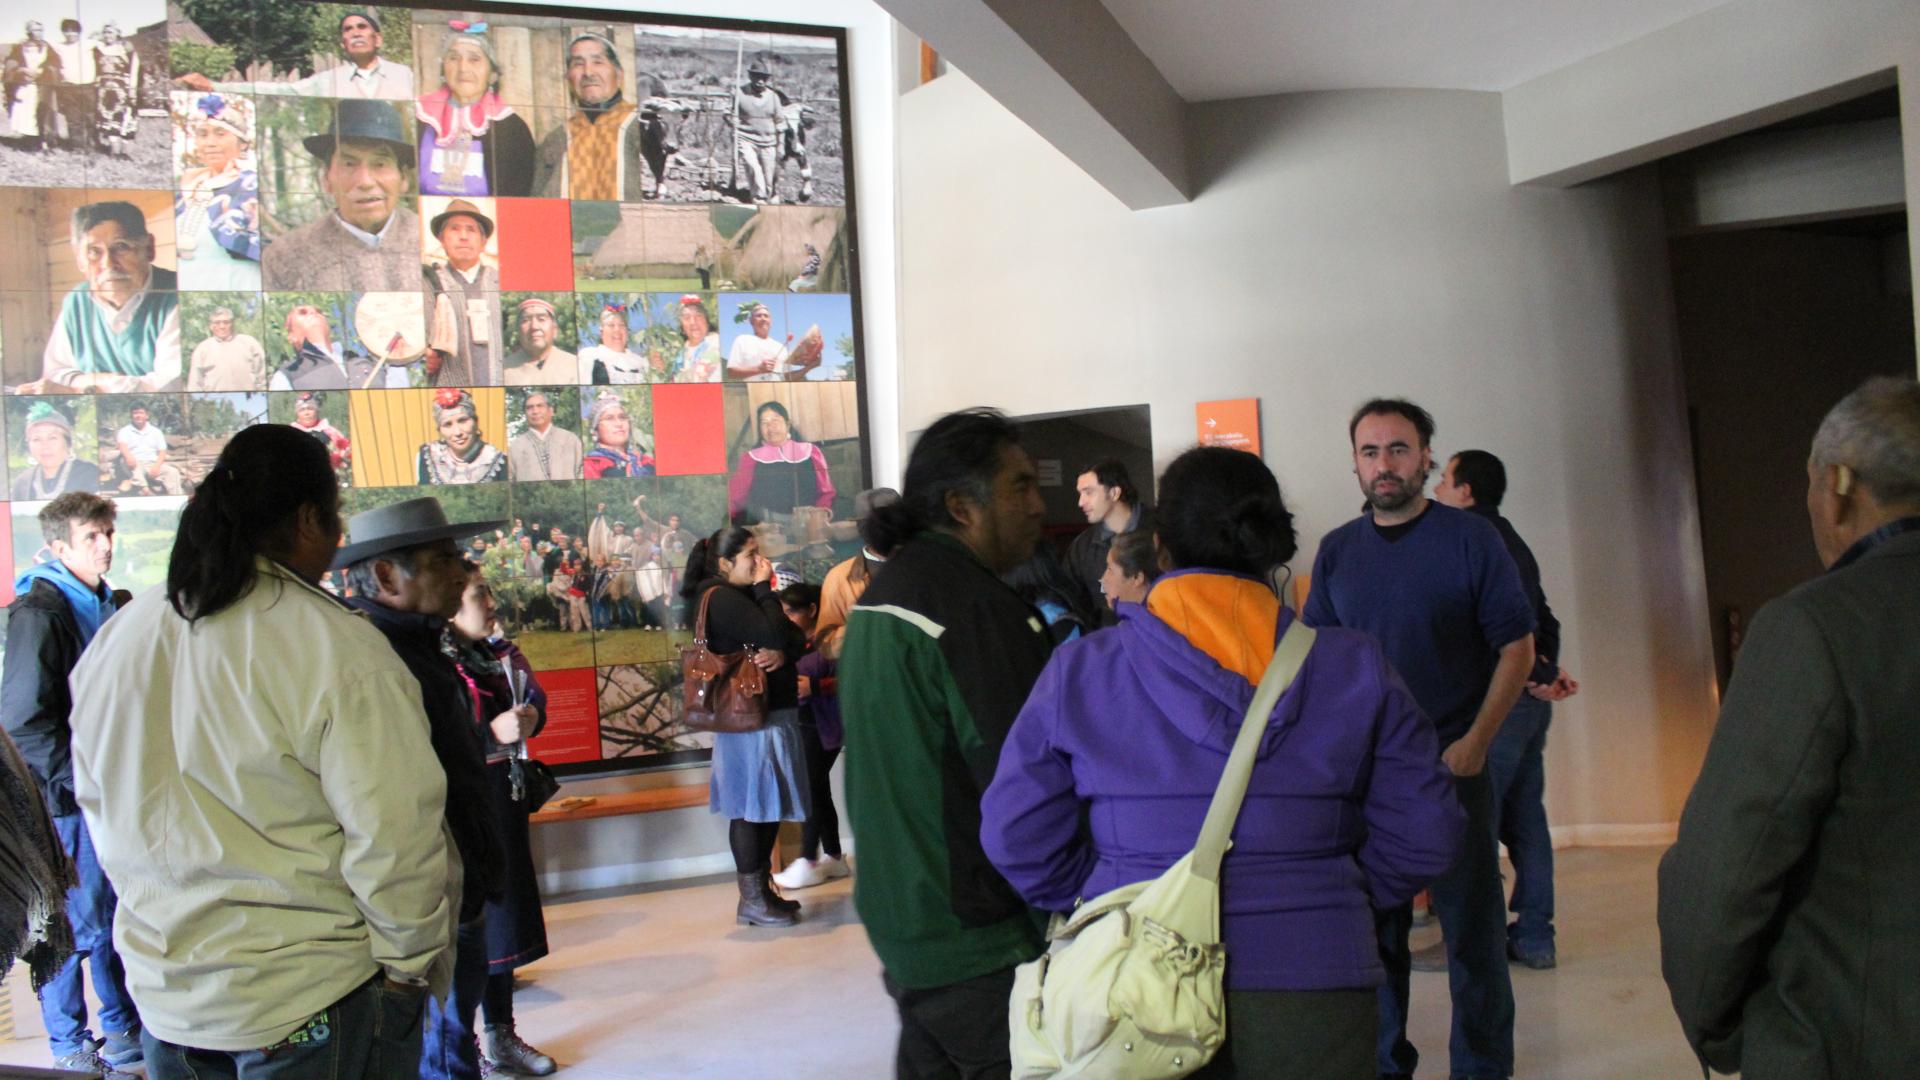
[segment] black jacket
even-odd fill
[[[734,586],[715,576],[699,584],[687,618],[696,619],[700,600],[710,589],[720,589],[714,595],[708,611],[707,641],[711,652],[728,653],[747,647],[778,649],[787,656],[787,663],[767,676],[767,708],[772,710],[798,707],[796,662],[806,650],[805,635],[786,618],[777,595],[766,582],[747,587]]]
[[[501,895],[503,884],[503,848],[486,779],[486,752],[481,730],[476,721],[472,696],[453,662],[440,648],[446,620],[387,608],[362,597],[346,602],[366,615],[384,635],[421,686],[423,705],[429,720],[431,744],[446,776],[447,802],[446,817],[465,870],[459,920],[464,924],[480,916],[485,900]]]
[[[49,581],[38,580],[9,606],[4,667],[0,680],[0,717],[43,793],[50,813],[58,817],[78,813],[72,772],[70,715],[72,700],[67,678],[83,652],[78,623],[60,589]]]
[[[1678,839],[1660,864],[1658,909],[1662,968],[1683,1032],[1705,1065],[1753,1080],[1857,1080],[1912,1076],[1920,1056],[1920,920],[1912,915],[1920,874],[1920,798],[1913,781],[1920,768],[1920,603],[1920,530],[1886,539],[1849,565],[1823,574],[1764,606],[1753,619],[1728,687],[1702,769],[1679,822]]]
[[[1495,508],[1475,505],[1468,510],[1487,519],[1499,532],[1507,549],[1517,565],[1524,591],[1535,613],[1536,623],[1534,638],[1535,665],[1527,678],[1531,683],[1550,684],[1557,678],[1560,641],[1560,624],[1551,611],[1543,591],[1539,566],[1529,547],[1506,518]]]
[[[1100,580],[1105,571],[1108,555],[1116,535],[1101,523],[1095,523],[1076,535],[1069,545],[1066,556],[1067,568],[1083,590],[1081,610],[1097,613],[1103,627],[1117,624],[1118,618],[1102,595]],[[1126,532],[1145,530],[1150,531],[1155,527],[1152,509],[1140,504],[1135,509]]]

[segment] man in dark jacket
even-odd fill
[[[1525,689],[1502,724],[1488,753],[1488,772],[1494,785],[1494,814],[1500,840],[1508,848],[1515,880],[1510,908],[1516,918],[1508,927],[1507,953],[1511,959],[1537,970],[1556,966],[1552,845],[1544,804],[1544,746],[1553,702],[1576,694],[1578,685],[1558,665],[1560,626],[1545,597],[1538,562],[1511,522],[1498,512],[1508,487],[1504,463],[1489,451],[1463,450],[1450,459],[1433,495],[1438,502],[1479,515],[1494,524],[1520,572],[1521,584],[1535,613],[1535,661]],[[1446,971],[1445,945],[1442,941],[1414,955],[1415,970]]]
[[[908,464],[901,501],[875,510],[864,524],[871,547],[892,553],[848,616],[838,672],[846,750],[848,813],[862,846],[854,899],[902,1021],[895,1067],[899,1078],[1008,1075],[1010,1065],[1007,1007],[1015,967],[1042,951],[1041,924],[987,859],[980,842],[980,799],[993,776],[1006,735],[1051,652],[1040,616],[998,577],[1032,553],[1044,512],[1034,467],[1011,420],[992,410],[972,410],[940,418],[917,442]]]
[[[464,869],[453,991],[444,1006],[436,1002],[423,1041],[423,1075],[464,1079],[480,1075],[474,1020],[488,972],[483,913],[485,900],[502,892],[504,860],[485,775],[485,746],[467,681],[443,643],[448,619],[459,612],[469,578],[467,564],[456,542],[500,528],[505,521],[449,523],[437,498],[423,497],[356,514],[348,523],[348,541],[333,564],[346,570],[351,606],[367,615],[420,683],[433,748],[446,775],[448,824]]]
[[[1111,606],[1104,599],[1100,582],[1114,538],[1120,534],[1153,529],[1152,512],[1142,505],[1139,495],[1124,465],[1117,460],[1105,459],[1087,468],[1075,479],[1079,506],[1090,526],[1074,537],[1067,550],[1067,567],[1082,589],[1081,610],[1100,613],[1101,625],[1114,625],[1118,620]]]
[[[56,1068],[116,1076],[113,1068],[141,1062],[140,1021],[111,938],[117,897],[95,856],[92,840],[75,797],[71,748],[69,675],[94,634],[117,607],[104,575],[111,567],[117,509],[112,501],[85,492],[68,492],[49,502],[39,515],[44,537],[55,560],[30,567],[15,582],[16,598],[9,608],[3,677],[0,681],[0,716],[43,793],[57,835],[76,871],[78,885],[68,891],[66,903],[75,949],[39,994]],[[88,1028],[82,961],[90,956],[105,1042],[96,1042]]]
[[[1830,1080],[1911,1075],[1920,1055],[1920,922],[1911,915],[1920,872],[1920,800],[1913,781],[1920,772],[1920,603],[1920,386],[1909,379],[1875,378],[1842,400],[1825,418],[1813,442],[1806,502],[1824,573],[1760,609],[1741,650],[1701,772],[1680,819],[1678,841],[1661,861],[1658,906],[1663,972],[1685,1035],[1705,1066],[1754,1080]]]

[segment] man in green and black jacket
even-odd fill
[[[855,901],[903,1022],[896,1062],[897,1076],[1007,1076],[1010,1067],[1006,1018],[1014,967],[1041,953],[1043,918],[1030,910],[988,861],[979,843],[980,797],[993,777],[1002,743],[1050,653],[1050,641],[1039,615],[998,577],[1032,555],[1044,513],[1033,464],[1019,444],[1019,428],[996,411],[972,410],[943,417],[922,435],[909,461],[901,501],[876,512],[870,527],[901,544],[850,613],[838,672],[846,740],[848,812],[860,849]]]

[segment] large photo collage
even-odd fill
[[[252,423],[294,424],[327,445],[347,514],[431,493],[454,519],[509,522],[470,545],[499,598],[502,627],[534,663],[553,705],[533,753],[566,772],[703,762],[711,740],[678,725],[678,648],[692,637],[679,591],[689,549],[726,522],[753,525],[774,562],[812,582],[859,548],[853,496],[867,484],[839,31],[516,7],[469,10],[256,0],[50,0],[0,30],[5,95],[0,111],[0,438],[5,443],[4,600],[18,571],[48,557],[37,514],[62,491],[97,491],[119,504],[113,585],[136,593],[162,585],[179,511],[233,435]]]

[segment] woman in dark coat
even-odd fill
[[[773,589],[771,563],[760,554],[757,537],[742,527],[725,527],[697,543],[688,557],[686,573],[689,620],[697,619],[703,602],[707,603],[705,638],[708,648],[719,655],[747,650],[747,660],[766,672],[767,722],[758,731],[714,734],[709,808],[730,818],[729,838],[736,867],[739,896],[736,921],[749,926],[792,926],[801,905],[777,896],[770,882],[770,857],[781,821],[806,821],[810,807],[804,745],[799,724],[796,662],[805,650],[804,634],[788,620]]]
[[[449,622],[445,645],[470,684],[476,715],[487,749],[487,780],[491,803],[499,823],[505,873],[502,895],[486,903],[484,914],[489,975],[481,1004],[483,1026],[481,1054],[498,1070],[542,1077],[555,1071],[556,1062],[521,1039],[515,1030],[512,999],[513,970],[545,956],[549,952],[538,884],[530,852],[529,809],[514,793],[515,755],[521,743],[544,727],[547,696],[535,680],[529,664],[516,645],[494,635],[497,610],[493,595],[478,566],[470,564],[470,576],[461,611]]]

